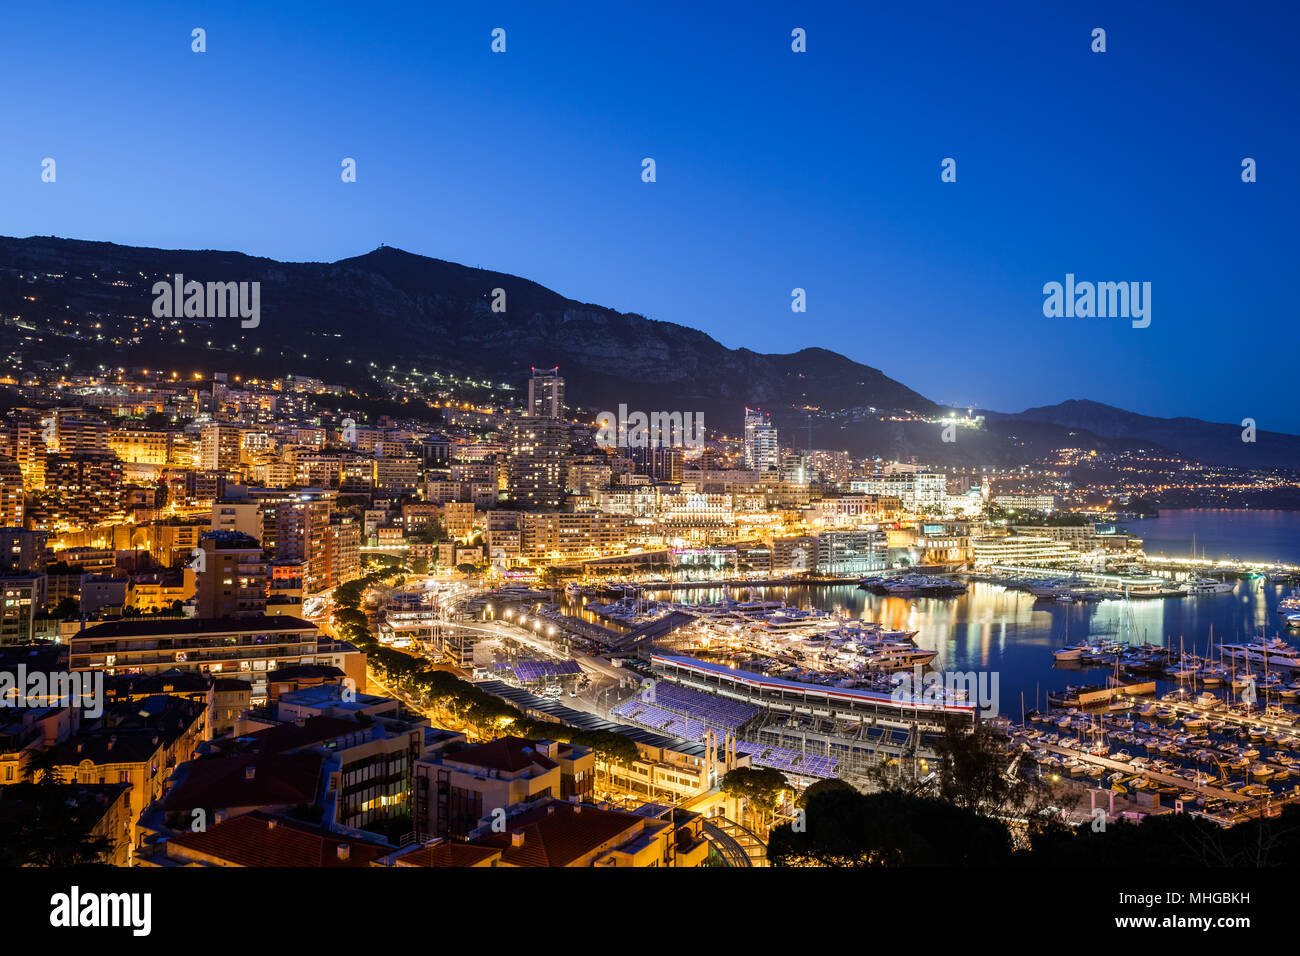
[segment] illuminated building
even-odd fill
[[[594,756],[588,748],[546,740],[536,741],[510,736],[454,751],[446,749],[455,737],[447,737],[415,764],[415,800],[416,832],[419,839],[441,836],[463,837],[469,834],[486,814],[490,816],[496,808],[507,809],[545,797],[582,797],[590,792],[594,773]]]
[[[172,456],[172,432],[130,428],[112,429],[108,437],[108,448],[112,451],[124,462],[163,465],[171,464]]]
[[[266,672],[293,663],[315,663],[317,647],[317,628],[313,624],[287,616],[167,620],[126,619],[90,626],[70,638],[70,666],[73,671],[103,670],[110,674],[121,673],[157,674],[173,668],[224,677],[237,677],[253,684],[253,703],[266,697]]]
[[[411,456],[395,457],[380,456],[373,459],[372,486],[376,492],[406,494],[412,494],[419,486],[419,474],[420,466],[419,459]]]
[[[555,555],[563,558],[614,552],[623,549],[628,536],[634,528],[632,520],[625,516],[597,512],[575,513],[526,513],[519,513],[520,545],[522,556],[529,558],[539,558]]]
[[[558,507],[565,495],[565,482],[570,448],[568,424],[557,418],[543,418],[534,416],[513,420],[506,428],[509,446],[507,465],[507,485],[510,498],[533,507]]]
[[[56,437],[56,451],[61,454],[72,455],[85,453],[94,454],[106,454],[110,451],[109,428],[104,419],[72,410],[61,410],[54,414],[54,429]]]
[[[1028,511],[1050,513],[1056,510],[1056,501],[1055,496],[1049,494],[1039,495],[998,495],[993,498],[994,504],[1001,508],[1014,511]]]
[[[1007,535],[970,538],[972,558],[976,567],[991,565],[1027,565],[1056,564],[1078,559],[1079,553],[1066,541],[1054,539],[1046,535]]]
[[[557,368],[550,369],[539,369],[533,368],[528,387],[528,417],[560,419],[564,414],[564,381]]]
[[[248,536],[260,542],[264,536],[264,518],[261,505],[253,502],[234,500],[216,500],[213,504],[211,523],[212,530],[237,532]]]
[[[123,498],[121,462],[112,453],[81,453],[70,455],[50,455],[46,462],[44,495],[39,500],[42,527],[49,528],[61,525],[80,526],[93,526],[121,516]]]
[[[881,474],[853,479],[850,483],[850,491],[898,498],[906,511],[916,514],[925,509],[942,513],[946,510],[946,475],[916,471]]]
[[[209,422],[201,426],[199,452],[196,466],[201,469],[224,472],[236,470],[240,466],[243,430],[240,426],[215,422]]]
[[[327,528],[324,559],[325,575],[324,588],[329,589],[354,579],[361,575],[361,526],[351,517],[333,516]]]
[[[201,535],[200,546],[202,557],[197,574],[196,614],[200,618],[216,618],[262,616],[266,611],[268,587],[267,569],[261,545],[256,539],[236,532],[210,531]]]
[[[758,409],[751,409],[747,407],[745,411],[744,430],[744,459],[746,468],[758,472],[775,471],[779,466],[779,451],[777,429],[770,421],[770,416]]]

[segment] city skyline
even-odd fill
[[[237,898],[258,941],[380,946],[407,901],[374,892],[410,876],[432,891],[431,932],[485,907],[443,900],[444,877],[413,870],[518,869],[608,870],[743,869],[797,910],[710,907],[681,919],[665,872],[633,907],[578,893],[450,948],[644,937],[743,945],[730,923],[788,925],[805,949],[827,907],[807,869],[852,869],[856,893],[901,925],[935,908],[916,875],[963,870],[941,904],[953,920],[1001,922],[1035,938],[1133,928],[1247,929],[1287,919],[1277,879],[1253,900],[1247,871],[1300,862],[1300,433],[1290,318],[1300,134],[1284,112],[1300,95],[1300,7],[1272,0],[1242,12],[1206,3],[967,6],[600,6],[279,3],[56,2],[5,12],[5,65],[33,89],[8,98],[0,138],[0,777],[0,864],[26,874],[7,895],[18,933],[95,929],[175,941]]]

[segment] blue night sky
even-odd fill
[[[1295,318],[1300,4],[1031,3],[969,4],[701,4],[181,3],[177,2],[10,4],[0,42],[8,81],[0,98],[0,234],[65,236],[147,246],[231,249],[288,260],[335,260],[387,245],[531,278],[574,298],[700,328],[729,346],[784,352],[820,345],[874,366],[934,399],[1010,411],[1085,396],[1151,415],[1187,415],[1300,433]],[[1042,285],[1070,272],[1082,280],[1152,282],[1152,325],[1139,331],[1122,319],[1044,318]],[[791,288],[807,289],[808,313],[790,313]],[[41,159],[57,159],[58,183],[40,183]],[[206,28],[208,53],[190,52],[191,28]],[[340,182],[342,158],[358,160],[358,183]],[[1258,160],[1258,183],[1241,183],[1242,158]],[[507,53],[489,52],[493,27],[507,29]],[[942,158],[957,159],[957,183],[940,183]],[[807,30],[808,53],[790,52],[792,28]],[[1107,29],[1107,53],[1090,52],[1092,28]],[[641,158],[656,159],[658,182],[641,182]]]

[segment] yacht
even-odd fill
[[[967,591],[967,586],[959,581],[911,573],[898,576],[887,576],[881,575],[864,578],[859,583],[860,589],[879,594],[904,597],[947,597],[962,594]]]
[[[925,666],[937,658],[937,651],[927,650],[905,642],[881,642],[875,645],[863,648],[859,655],[862,662],[867,668],[881,668],[889,670],[907,670],[917,666]]]
[[[1233,583],[1207,578],[1192,578],[1187,581],[1183,589],[1189,596],[1225,593],[1233,591],[1235,587]]]
[[[1277,608],[1278,613],[1285,615],[1296,613],[1300,613],[1300,588],[1294,588],[1286,596],[1279,600]]]
[[[1222,645],[1222,653],[1237,663],[1248,664],[1263,664],[1269,669],[1300,670],[1300,650],[1277,638],[1267,638],[1262,640],[1248,643]]]
[[[1090,648],[1090,643],[1085,641],[1079,643],[1062,647],[1053,652],[1053,656],[1056,662],[1066,662],[1079,661]]]

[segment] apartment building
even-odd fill
[[[526,558],[558,557],[567,558],[606,554],[624,550],[626,540],[635,527],[633,519],[629,516],[596,512],[574,513],[538,513],[524,512],[519,514],[520,546],[521,555]]]
[[[26,504],[25,485],[21,469],[17,462],[8,458],[0,458],[0,527],[15,527],[20,528],[24,526],[26,514]]]
[[[403,456],[393,457],[381,456],[373,459],[372,466],[371,484],[376,493],[395,494],[414,494],[420,483],[420,460],[412,456]]]
[[[460,742],[447,738],[415,765],[416,838],[423,840],[440,836],[465,837],[486,817],[501,816],[511,807],[551,796],[565,798],[589,794],[594,776],[594,754],[587,748],[544,740],[539,742],[512,736],[458,749]]]
[[[443,506],[443,530],[448,537],[458,539],[465,539],[471,536],[477,524],[477,513],[473,502],[448,501]]]
[[[254,703],[267,697],[267,672],[291,663],[315,663],[317,650],[317,629],[313,624],[287,616],[253,616],[238,618],[166,620],[123,619],[90,626],[70,638],[70,666],[73,671],[103,670],[110,674],[123,673],[156,674],[173,668],[221,677],[236,677],[251,683]]]
[[[503,829],[488,823],[474,832],[469,845],[498,851],[501,855],[488,865],[507,867],[692,867],[703,865],[711,850],[704,835],[702,815],[665,805],[650,804],[629,812],[597,805],[544,799],[505,817]]]
[[[146,808],[165,793],[174,767],[192,759],[199,745],[210,738],[207,706],[202,703],[162,695],[114,705],[93,726],[85,727],[47,751],[47,760],[57,777],[65,784],[95,785],[128,784],[129,815],[132,825],[131,846],[139,846],[139,822]]]
[[[508,493],[511,499],[533,507],[557,507],[563,501],[569,453],[571,449],[568,424],[559,418],[528,417],[511,421],[506,428],[509,448],[506,463]]]
[[[168,431],[137,428],[117,428],[109,431],[107,446],[121,460],[128,463],[164,466],[172,463],[173,433]]]
[[[926,511],[942,512],[946,510],[947,488],[947,477],[943,474],[916,471],[882,474],[852,479],[850,483],[850,491],[898,498],[906,511],[914,514]]]
[[[246,535],[261,542],[265,534],[263,511],[261,505],[255,502],[241,501],[218,500],[213,503],[211,522],[211,530],[218,531],[235,532]]]
[[[200,541],[201,558],[197,569],[196,615],[202,619],[261,617],[266,613],[268,589],[268,572],[261,545],[253,537],[232,531],[210,531],[203,534]]]
[[[212,471],[227,472],[237,470],[240,464],[244,429],[238,425],[215,422],[209,422],[201,426],[197,458],[195,464],[197,468]]]
[[[325,577],[322,587],[329,589],[357,578],[361,573],[361,525],[351,517],[333,516],[326,530],[324,555]]]

